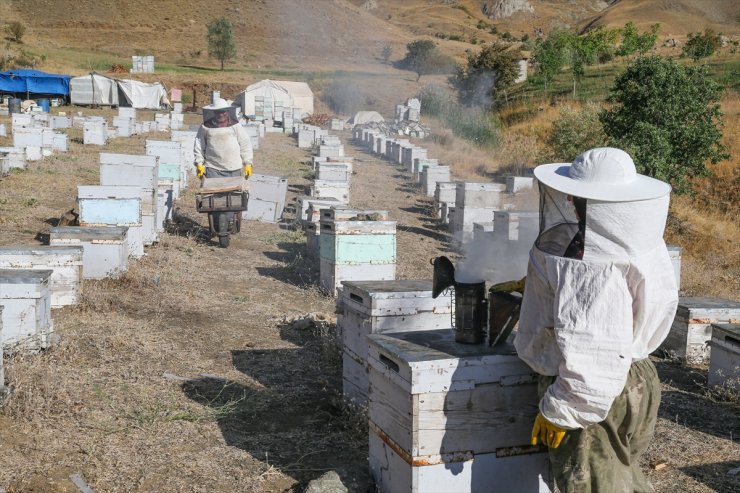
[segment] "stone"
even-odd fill
[[[309,483],[305,493],[348,493],[348,488],[343,484],[339,474],[335,471],[328,471],[320,477],[310,482]]]

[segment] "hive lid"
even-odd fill
[[[37,283],[45,281],[52,275],[53,271],[51,270],[11,269],[0,269],[0,283],[5,284],[14,284]]]

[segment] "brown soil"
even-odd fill
[[[302,491],[308,481],[336,468],[352,492],[371,491],[367,468],[366,424],[341,402],[341,364],[333,340],[333,326],[320,325],[300,330],[285,321],[311,313],[334,314],[335,301],[319,293],[317,265],[305,258],[303,237],[295,228],[291,208],[294,196],[304,193],[309,182],[308,151],[298,149],[294,140],[281,134],[268,134],[256,154],[256,172],[284,176],[289,180],[289,210],[281,224],[247,222],[228,249],[220,249],[204,234],[205,217],[195,213],[192,188],[178,201],[176,219],[162,239],[119,280],[85,281],[82,304],[52,312],[59,343],[39,354],[9,357],[6,372],[15,394],[0,413],[0,486],[11,492],[76,492],[69,475],[77,472],[95,491],[180,492]],[[715,402],[705,390],[706,371],[658,361],[665,392],[655,439],[643,463],[659,492],[734,491],[738,476],[728,472],[738,466],[740,419],[737,405]],[[144,137],[112,140],[104,149],[79,144],[78,130],[70,130],[71,148],[0,181],[0,245],[38,244],[54,220],[73,206],[77,185],[98,182],[97,152],[143,153]],[[361,208],[386,209],[398,224],[398,278],[430,278],[430,258],[444,253],[457,260],[448,233],[431,218],[431,202],[409,183],[408,174],[345,143],[347,152],[355,157],[351,205]],[[111,114],[110,110],[84,110],[85,114]],[[186,123],[197,123],[196,115],[187,115]],[[168,139],[167,133],[146,137]],[[668,465],[654,470],[648,463]]]

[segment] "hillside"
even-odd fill
[[[688,33],[709,27],[729,35],[740,34],[740,4],[732,0],[665,1],[619,0],[610,4],[600,0],[511,0],[503,5],[519,4],[529,8],[498,19],[486,17],[481,6],[501,5],[502,1],[441,0],[314,0],[310,2],[286,0],[214,0],[207,2],[192,0],[162,0],[155,2],[140,0],[0,0],[0,13],[4,22],[19,20],[28,28],[22,48],[43,61],[41,68],[76,73],[100,70],[113,63],[126,63],[133,54],[154,54],[159,66],[214,67],[215,61],[207,57],[206,24],[212,19],[225,15],[234,22],[238,51],[237,59],[227,67],[239,70],[346,70],[391,73],[396,72],[379,58],[383,47],[389,44],[393,49],[392,59],[401,58],[410,39],[423,36],[433,36],[444,51],[459,58],[476,43],[499,39],[490,29],[494,26],[499,33],[509,32],[516,38],[544,33],[558,27],[581,28],[591,25],[623,26],[630,19],[643,28],[657,22],[661,23],[661,38],[682,38]]]

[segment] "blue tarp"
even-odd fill
[[[28,93],[50,95],[61,95],[68,97],[70,92],[69,87],[69,82],[72,76],[55,74],[51,74],[35,70],[22,69],[0,72],[0,92],[9,93]]]

